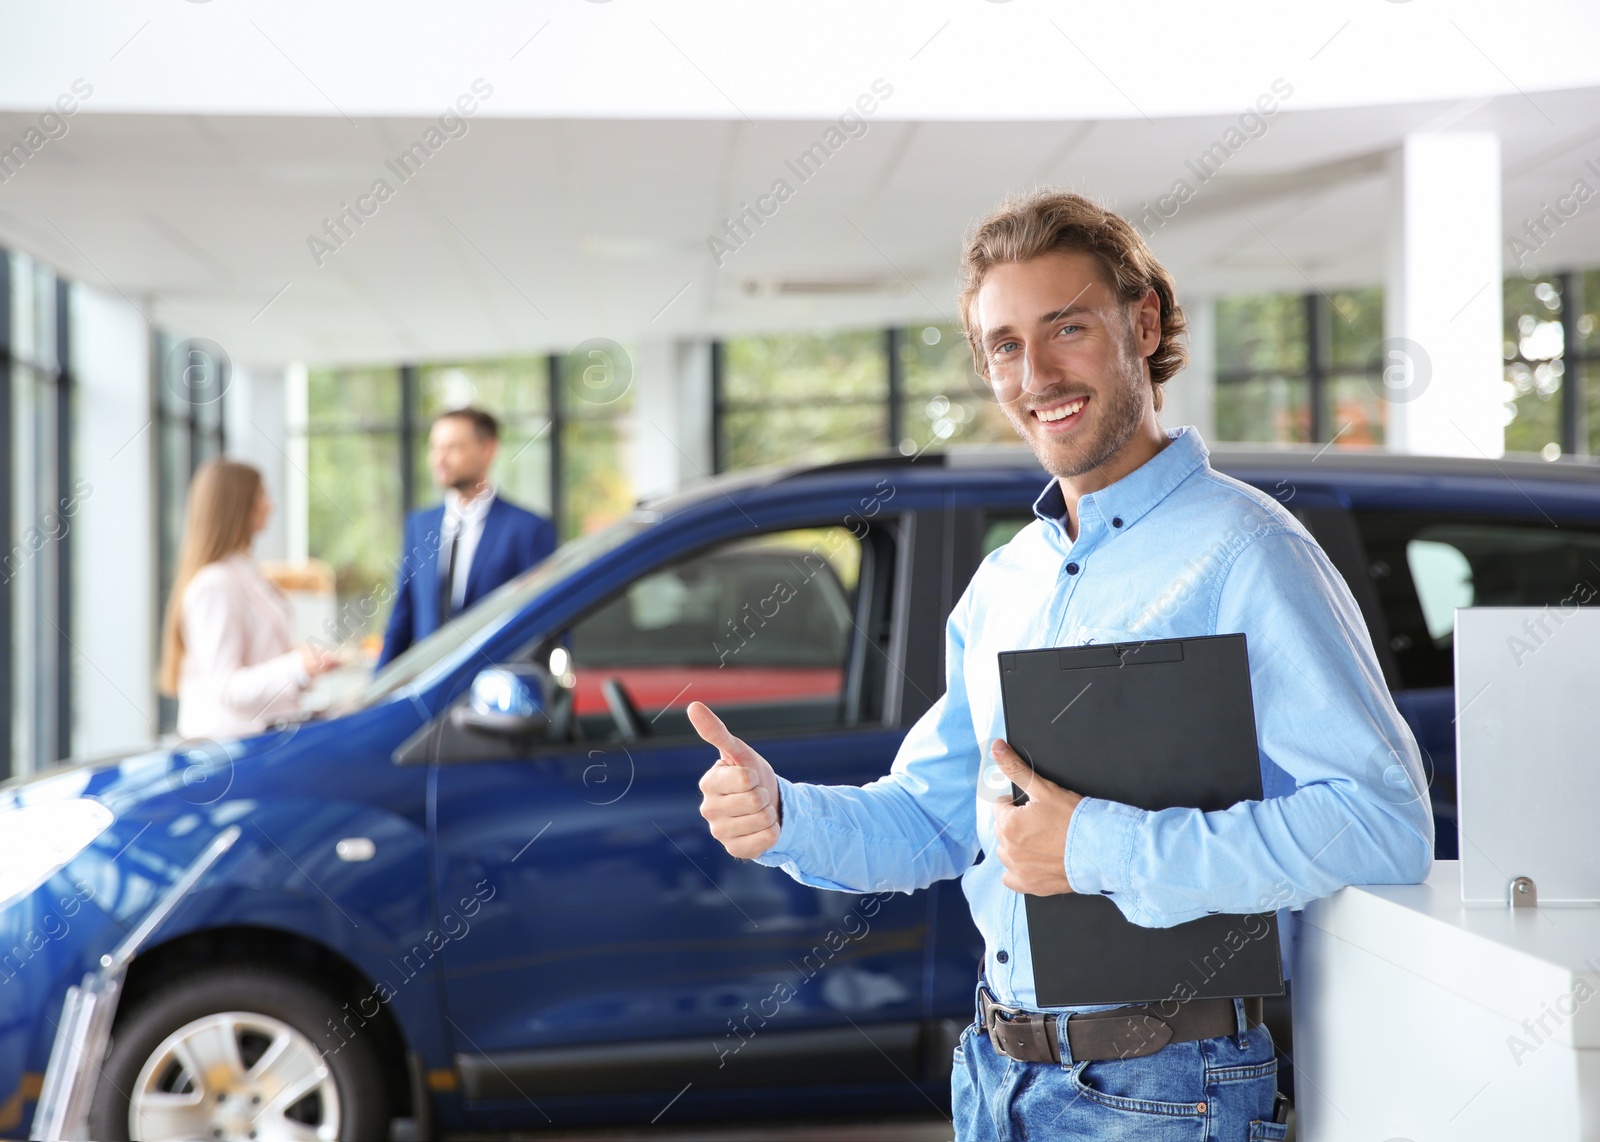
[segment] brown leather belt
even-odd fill
[[[1233,999],[1206,999],[1179,1003],[1171,1014],[1162,1011],[1173,1004],[1130,1005],[1099,1012],[1073,1013],[1067,1017],[1066,1032],[1073,1062],[1135,1058],[1153,1054],[1169,1043],[1185,1042],[1237,1034],[1237,1021]],[[996,1050],[1018,1061],[1061,1063],[1056,1014],[1029,1011],[997,1004],[985,985],[979,988],[980,1018]],[[1258,998],[1244,999],[1246,1019],[1250,1027],[1262,1022],[1262,1001]]]

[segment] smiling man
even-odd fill
[[[1184,322],[1171,279],[1127,221],[1074,194],[1046,191],[1009,204],[979,225],[965,249],[960,307],[977,366],[1016,429],[1052,477],[1033,506],[1037,520],[985,560],[947,620],[946,692],[908,733],[887,776],[858,789],[789,783],[698,702],[689,716],[720,757],[702,779],[702,813],[729,853],[779,867],[808,885],[853,892],[915,889],[959,875],[986,948],[975,1020],[955,1049],[952,1092],[958,1138],[1281,1139],[1273,1117],[1276,1065],[1272,1038],[1244,999],[1196,1000],[1110,1008],[1039,1008],[1035,993],[1023,894],[1104,893],[1135,924],[1166,927],[1215,912],[1245,914],[1300,905],[1350,884],[1418,882],[1429,870],[1434,832],[1416,744],[1388,694],[1356,602],[1316,542],[1276,500],[1212,470],[1195,429],[1161,427],[1162,387],[1185,365]],[[1153,812],[1077,794],[1031,774],[1005,742],[996,654],[1004,650],[1245,632],[1249,648],[1265,799],[1218,812],[1178,809]],[[1013,779],[1030,794],[1020,807],[1007,796]]]

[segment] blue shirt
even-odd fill
[[[1265,799],[1214,813],[1182,808],[1151,812],[1100,799],[1084,799],[1074,811],[1066,838],[1065,870],[1075,892],[1107,894],[1132,923],[1168,927],[1215,911],[1243,914],[1298,907],[1349,884],[1420,882],[1432,863],[1433,825],[1417,744],[1388,692],[1359,609],[1342,578],[1307,531],[1272,497],[1213,470],[1197,431],[1180,427],[1156,456],[1118,482],[1081,498],[1077,539],[1067,537],[1062,489],[1053,479],[1034,504],[1035,521],[985,559],[947,621],[946,691],[907,734],[888,775],[862,787],[808,785],[780,779],[783,823],[777,844],[759,859],[812,886],[853,892],[910,891],[958,875],[985,944],[987,977],[999,1002],[1037,1008],[1023,896],[1003,886],[995,846],[992,800],[1010,788],[987,753],[991,740],[1005,735],[996,655],[1007,650],[1243,632],[1247,637]]]

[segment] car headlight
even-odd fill
[[[115,814],[97,800],[80,797],[40,803],[0,806],[0,910],[30,894],[46,880],[85,849],[115,821]]]

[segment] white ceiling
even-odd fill
[[[428,115],[452,101],[473,76],[485,77],[496,88],[484,114],[514,118],[811,119],[832,116],[878,76],[892,82],[894,115],[924,121],[1154,118],[1231,112],[1246,105],[1276,76],[1292,80],[1300,108],[1385,105],[1581,87],[1600,82],[1600,9],[1590,0],[1520,0],[1511,19],[1502,0],[1324,0],[1314,5],[1276,0],[1147,0],[1138,8],[1026,0],[812,0],[804,5],[730,3],[726,0],[472,0],[68,0],[9,0],[0,7],[0,110],[44,106],[75,75],[92,81],[94,110],[126,112],[347,116]]]
[[[1202,187],[1187,166],[1237,122],[1238,113],[1033,118],[906,118],[901,88],[804,184],[785,164],[824,136],[826,120],[748,117],[724,107],[722,117],[553,118],[507,112],[500,92],[406,184],[384,165],[429,127],[426,117],[323,114],[227,114],[107,109],[144,105],[109,82],[12,178],[0,186],[0,243],[32,253],[77,279],[124,296],[173,332],[216,339],[241,363],[433,360],[548,351],[599,335],[620,340],[954,318],[953,278],[962,232],[1007,192],[1048,182],[1074,187],[1135,215],[1182,177],[1199,191],[1151,240],[1187,295],[1369,284],[1382,280],[1387,219],[1383,156],[1412,130],[1492,130],[1502,138],[1506,232],[1584,179],[1600,194],[1600,86],[1341,107],[1320,106],[1299,86],[1267,126]],[[784,177],[794,195],[719,268],[706,244],[730,215]],[[319,268],[306,240],[382,177],[395,195]],[[1561,228],[1534,266],[1600,266],[1600,198]],[[773,291],[779,282],[860,283],[856,292],[798,296]],[[22,137],[39,112],[0,111],[0,145]],[[1259,65],[1239,90],[1264,93],[1275,72]],[[152,21],[122,59],[160,31]],[[185,88],[189,102],[204,108],[205,93]]]

